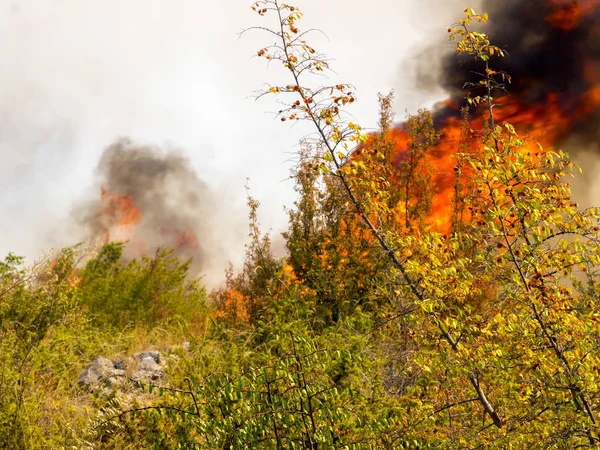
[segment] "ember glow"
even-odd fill
[[[100,196],[80,206],[78,212],[82,224],[88,229],[89,237],[96,241],[100,240],[105,244],[111,242],[125,242],[124,258],[128,260],[154,254],[158,248],[172,249],[183,259],[192,258],[194,270],[206,267],[207,254],[198,236],[210,241],[213,231],[209,221],[218,212],[212,194],[190,165],[186,157],[177,151],[163,151],[158,148],[137,145],[127,139],[121,139],[105,149],[98,168]]]
[[[178,249],[185,248],[193,249],[198,247],[198,239],[195,233],[190,230],[182,230],[166,227],[159,227],[157,230],[165,243],[169,247]]]
[[[102,230],[105,244],[112,241],[129,242],[137,252],[139,257],[146,254],[149,246],[138,233],[137,226],[142,222],[143,216],[142,212],[132,199],[131,195],[126,195],[109,192],[101,185],[101,198],[100,207],[96,215],[98,222],[98,228]],[[196,234],[190,230],[181,230],[167,226],[157,226],[156,231],[160,235],[163,247],[179,249],[194,249],[198,247],[198,240]]]
[[[188,247],[193,248],[197,248],[198,242],[196,235],[191,231],[187,230],[182,232],[176,232],[176,236],[177,240],[175,245],[177,248]]]
[[[97,214],[98,221],[104,235],[104,243],[107,243],[115,239],[115,233],[121,238],[125,235],[125,240],[133,235],[135,226],[139,223],[142,217],[141,212],[129,195],[123,195],[107,192],[103,185],[101,188],[101,207]]]
[[[600,3],[598,0],[584,0],[580,1],[568,0],[550,0],[550,4],[556,6],[555,10],[546,16],[546,20],[555,27],[562,30],[567,31],[575,29],[585,17],[595,13]]]
[[[581,137],[581,141],[594,145],[599,141],[596,132],[600,106],[600,80],[598,71],[600,59],[600,0],[510,0],[495,3],[490,0],[483,7],[491,13],[490,30],[486,29],[495,44],[507,50],[506,58],[494,61],[496,68],[507,71],[514,80],[507,95],[496,93],[495,120],[497,124],[511,123],[524,140],[533,139],[546,148],[559,148],[568,138]],[[429,152],[436,171],[433,181],[437,190],[432,205],[431,226],[441,231],[448,230],[452,208],[454,179],[456,160],[453,155],[460,151],[460,144],[463,127],[460,110],[464,103],[465,92],[460,89],[464,82],[476,79],[477,67],[470,61],[460,61],[454,55],[446,60],[439,78],[452,97],[434,107],[434,122],[441,135],[439,144]],[[391,132],[395,142],[395,161],[400,161],[407,150],[409,141],[405,124],[400,124]],[[481,129],[488,114],[486,108],[481,107],[470,114],[470,129]]]

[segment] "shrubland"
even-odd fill
[[[259,50],[257,55],[282,64],[289,71],[290,85],[270,86],[261,95],[278,95],[283,106],[279,114],[282,121],[308,120],[315,128],[315,138],[304,141],[294,176],[299,200],[289,209],[289,229],[283,234],[288,252],[284,259],[272,257],[270,236],[261,232],[257,217],[259,202],[249,196],[249,237],[243,269],[226,273],[224,285],[208,294],[188,273],[188,265],[166,249],[142,260],[122,261],[123,244],[111,243],[94,252],[77,247],[61,250],[24,269],[21,259],[10,254],[0,268],[0,446],[8,448],[266,448],[421,449],[432,448],[592,448],[599,444],[600,320],[598,309],[598,209],[578,210],[565,179],[573,167],[568,155],[520,137],[512,125],[494,121],[495,93],[508,88],[509,75],[493,68],[505,52],[483,33],[472,31],[472,21],[485,23],[489,18],[467,9],[465,18],[449,31],[460,53],[481,62],[480,92],[468,95],[471,114],[488,114],[482,129],[471,129],[468,110],[464,112],[464,134],[455,152],[453,213],[440,219],[432,209],[435,169],[429,157],[439,138],[431,113],[425,110],[407,119],[407,149],[399,161],[394,158],[392,95],[380,95],[380,131],[367,135],[343,113],[356,97],[350,84],[308,87],[314,75],[328,70],[327,59],[308,43],[298,24],[301,14],[295,6],[264,0],[252,7],[274,27],[260,26],[276,43]],[[76,387],[77,376],[96,355],[125,355],[148,347],[167,348],[189,340],[189,352],[178,351],[178,363],[170,368],[166,384],[132,383],[129,390],[97,390],[93,395]]]

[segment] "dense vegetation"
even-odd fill
[[[470,10],[458,26],[449,30],[459,52],[482,62],[481,92],[468,96],[474,114],[490,111],[483,128],[472,130],[465,111],[463,140],[457,150],[452,214],[440,220],[432,209],[434,167],[427,156],[440,137],[427,110],[407,119],[407,153],[395,166],[393,157],[391,95],[381,96],[380,132],[367,136],[344,116],[344,106],[355,101],[350,85],[306,87],[304,76],[327,70],[327,60],[306,42],[296,25],[301,16],[296,7],[267,0],[253,6],[260,16],[275,17],[275,45],[259,50],[258,55],[283,64],[292,75],[290,85],[270,87],[264,94],[284,95],[281,120],[309,120],[315,127],[318,138],[304,143],[295,175],[298,200],[289,213],[289,228],[284,235],[289,256],[279,261],[272,256],[270,237],[261,233],[257,219],[258,202],[249,197],[250,223],[245,265],[239,273],[227,272],[224,286],[208,295],[187,273],[188,265],[166,250],[140,261],[122,262],[122,244],[108,244],[96,253],[75,246],[47,256],[32,268],[23,268],[21,259],[11,255],[0,266],[0,448],[202,448],[416,449],[437,448],[561,448],[594,447],[599,444],[600,328],[597,269],[600,258],[597,209],[577,210],[563,177],[573,168],[567,155],[520,138],[512,126],[494,122],[492,94],[510,78],[490,65],[504,53],[484,34],[471,31],[471,21],[488,21]],[[87,392],[75,387],[78,374],[98,355],[125,355],[144,348],[174,346],[190,340],[190,353],[180,352],[177,366],[170,367],[167,385],[132,385],[129,390]]]

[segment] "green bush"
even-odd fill
[[[81,304],[91,315],[93,324],[97,326],[112,326],[122,329],[130,325],[145,327],[149,329],[159,326],[184,326],[201,317],[205,309],[205,291],[199,285],[198,280],[191,280],[189,276],[189,262],[182,262],[169,250],[158,250],[154,257],[144,257],[140,260],[135,259],[129,262],[122,262],[123,243],[112,243],[104,246],[96,257],[90,260],[80,274],[81,282],[78,295]]]

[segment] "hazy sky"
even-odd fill
[[[244,179],[250,177],[253,194],[263,203],[262,225],[280,230],[286,222],[282,207],[293,202],[292,184],[283,181],[289,174],[291,153],[307,129],[299,126],[293,128],[275,121],[266,111],[277,108],[271,100],[254,101],[250,95],[267,81],[278,82],[283,72],[267,68],[265,61],[252,57],[256,50],[272,40],[265,35],[252,34],[239,39],[237,33],[246,26],[270,23],[252,13],[246,0],[0,0],[0,38],[4,44],[0,56],[0,212],[0,256],[10,251],[34,257],[50,245],[67,245],[76,237],[68,232],[72,205],[90,195],[98,195],[94,173],[101,151],[121,135],[143,143],[184,149],[201,177],[208,182],[231,211],[232,225],[245,216]],[[397,89],[396,109],[401,117],[405,109],[413,110],[441,96],[441,92],[414,93],[411,66],[425,42],[439,42],[440,48],[446,47],[445,26],[461,15],[461,8],[477,2],[457,0],[298,0],[296,4],[306,13],[303,26],[325,30],[329,40],[315,35],[312,43],[334,59],[335,80],[352,82],[357,88],[359,101],[353,111],[362,126],[373,126],[377,117],[376,92]]]

